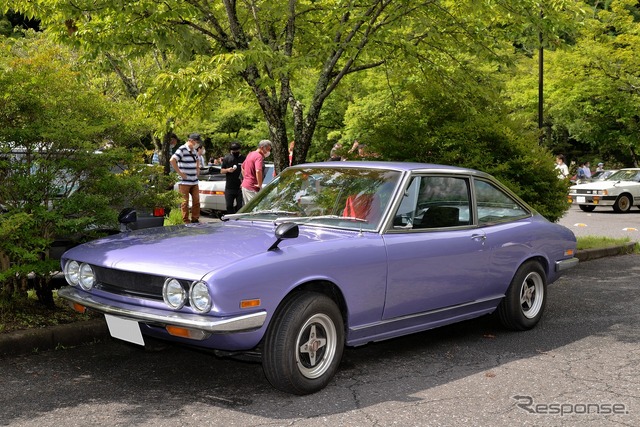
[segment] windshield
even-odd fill
[[[277,218],[312,224],[318,224],[362,230],[375,230],[388,207],[401,176],[401,172],[395,171],[357,168],[315,167],[287,169],[262,191],[237,214],[225,216],[226,219],[245,218],[268,220],[272,221]]]
[[[640,171],[636,170],[620,170],[610,176],[607,180],[618,181],[640,181]]]

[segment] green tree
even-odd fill
[[[570,158],[581,159],[590,156],[606,159],[609,163],[629,166],[638,164],[637,154],[640,142],[638,114],[640,99],[638,70],[640,66],[637,48],[640,42],[640,16],[636,0],[615,0],[613,1],[580,3],[584,13],[580,17],[581,25],[572,33],[571,42],[545,53],[545,124],[549,126],[552,138],[547,141],[548,146],[555,152],[567,154]],[[519,57],[516,70],[507,85],[506,97],[511,108],[510,114],[533,128],[538,96],[536,88],[538,55]]]
[[[0,97],[0,178],[3,184],[0,188],[0,203],[4,212],[0,215],[0,251],[3,261],[0,279],[4,296],[23,295],[28,285],[27,276],[34,272],[35,278],[32,284],[43,302],[51,304],[50,273],[59,269],[58,262],[49,257],[51,243],[62,236],[69,239],[94,237],[101,227],[117,227],[117,209],[130,204],[141,207],[169,203],[174,193],[165,190],[168,184],[159,180],[158,172],[148,168],[131,168],[137,161],[133,150],[113,148],[102,152],[96,151],[118,140],[130,140],[136,137],[127,134],[127,127],[111,101],[86,83],[77,71],[74,54],[41,36],[29,35],[25,38],[0,39]],[[115,165],[121,166],[127,172],[113,173]]]
[[[556,52],[549,58],[549,113],[557,127],[566,128],[571,137],[585,144],[604,158],[615,158],[626,166],[639,166],[640,136],[640,58],[638,47],[640,43],[640,18],[637,1],[625,0],[614,0],[604,9],[593,8],[593,15],[586,23],[576,44],[567,49]]]
[[[563,215],[567,207],[566,198],[567,184],[557,179],[554,170],[553,156],[544,147],[538,146],[537,130],[523,131],[523,123],[510,120],[506,111],[506,107],[495,95],[485,96],[499,92],[497,87],[492,90],[479,90],[452,96],[446,92],[447,83],[430,80],[427,85],[423,79],[406,79],[403,85],[393,85],[393,91],[380,87],[355,100],[348,108],[345,118],[345,126],[341,134],[344,148],[349,148],[349,142],[356,139],[367,146],[378,159],[447,164],[473,168],[487,172],[497,177],[547,218],[555,222]],[[486,76],[481,81],[485,87],[501,83]],[[458,79],[453,73],[449,79]],[[373,82],[382,80],[368,79]]]
[[[428,1],[368,0],[363,2],[323,1],[257,1],[240,3],[230,0],[211,2],[169,0],[161,3],[150,0],[131,2],[82,0],[70,3],[47,0],[13,0],[11,6],[26,14],[42,19],[43,25],[62,38],[69,38],[93,50],[98,48],[108,52],[121,51],[130,56],[170,51],[180,66],[168,68],[158,75],[155,89],[146,93],[147,99],[162,98],[154,104],[170,106],[174,113],[166,117],[181,117],[197,108],[204,110],[208,99],[223,88],[236,87],[239,79],[245,83],[262,111],[274,149],[277,171],[287,166],[288,124],[293,127],[294,164],[305,160],[325,102],[346,76],[379,66],[392,57],[415,55],[423,61],[427,69],[437,69],[453,58],[446,52],[463,44],[471,51],[492,55],[503,54],[496,46],[502,46],[515,35],[521,36],[538,18],[539,1]],[[555,0],[547,5],[546,23],[553,23],[556,15],[574,2]]]

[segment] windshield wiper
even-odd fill
[[[301,217],[289,218],[287,217],[277,218],[273,221],[276,223],[281,222],[285,222],[306,223],[315,220],[329,219],[340,220],[354,221],[359,222],[363,222],[367,223],[368,221],[364,219],[356,217],[348,217],[336,215],[320,215],[318,216],[313,216]]]
[[[224,221],[231,219],[237,218],[241,218],[246,216],[269,215],[297,215],[299,212],[295,212],[280,210],[264,210],[260,211],[256,211],[243,213],[227,214],[220,218]]]

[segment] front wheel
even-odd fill
[[[293,296],[278,310],[267,331],[264,343],[262,364],[265,375],[270,383],[276,388],[282,391],[300,395],[314,393],[325,387],[333,377],[340,363],[344,347],[344,325],[341,313],[334,301],[322,294],[313,292],[305,292]]]
[[[632,205],[632,201],[630,196],[626,194],[621,194],[615,202],[613,206],[614,211],[620,213],[626,213],[630,211]]]
[[[513,278],[505,296],[498,307],[498,313],[501,323],[507,328],[514,330],[527,330],[532,328],[538,323],[542,316],[546,303],[546,275],[544,270],[538,262],[532,261],[528,261],[520,267]]]
[[[579,207],[582,211],[587,212],[591,212],[595,210],[596,206],[590,205],[579,205]]]

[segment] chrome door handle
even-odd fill
[[[483,246],[485,242],[487,237],[486,238],[486,234],[473,234],[471,237],[471,239],[477,241],[481,241],[481,242]]]

